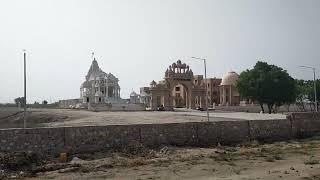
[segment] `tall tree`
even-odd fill
[[[23,97],[19,97],[14,99],[16,105],[18,106],[20,104],[22,106],[24,106],[26,101],[25,102],[25,98]]]
[[[299,106],[302,110],[306,111],[305,107],[305,103],[309,103],[310,105],[310,107],[315,105],[311,103],[313,103],[315,102],[314,89],[314,81],[308,80],[296,80],[297,88],[298,89],[297,102]],[[320,99],[320,80],[318,80],[316,81],[317,93],[317,100],[319,103]]]
[[[268,112],[271,113],[274,107],[278,107],[284,104],[289,103],[295,102],[297,94],[297,89],[295,83],[295,81],[286,71],[279,67],[274,65],[270,65],[265,62],[258,61],[253,69],[245,71],[241,73],[237,82],[236,87],[242,97],[250,99],[259,102],[263,112],[265,111],[263,107],[265,103],[268,107]]]

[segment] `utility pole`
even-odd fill
[[[314,93],[315,103],[314,101],[315,105],[315,112],[318,112],[318,108],[317,95],[316,80],[316,71],[315,73],[316,69],[315,67],[303,66],[299,66],[301,67],[311,69],[313,70],[314,80]]]
[[[206,107],[207,116],[207,120],[209,123],[209,112],[208,97],[208,86],[207,88],[208,84],[207,78],[206,67],[206,59],[197,57],[190,57],[193,59],[202,60],[204,63],[205,83],[206,103],[207,109]]]
[[[24,120],[23,125],[24,123],[24,128],[26,128],[26,123],[27,119],[26,115],[27,105],[26,88],[26,50],[23,50],[24,60],[24,102],[25,100],[24,104],[25,102],[24,107]]]
[[[318,108],[317,95],[316,79],[316,77],[315,68],[311,68],[313,69],[314,79],[314,89],[315,103],[316,112],[318,112]]]

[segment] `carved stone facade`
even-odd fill
[[[203,80],[203,76],[198,75],[194,76],[192,71],[189,66],[179,60],[176,62],[169,66],[165,73],[164,80],[157,83],[154,81],[151,82],[150,87],[150,98],[151,96],[150,105],[151,109],[154,110],[158,109],[160,107],[164,107],[164,109],[169,110],[173,109],[175,107],[184,107],[188,108],[195,109],[199,107],[205,109],[207,108],[206,103],[206,92],[205,85]]]
[[[147,94],[150,98],[150,103],[151,110],[155,110],[163,107],[166,110],[171,110],[175,108],[183,107],[193,109],[201,108],[205,109],[207,108],[206,99],[206,92],[208,96],[208,106],[213,107],[216,105],[220,105],[224,106],[231,105],[240,105],[240,96],[235,87],[236,82],[239,76],[238,74],[232,71],[227,73],[222,79],[218,78],[212,78],[204,79],[202,75],[194,75],[192,71],[189,66],[179,60],[176,62],[169,66],[165,72],[164,80],[158,82],[152,81],[148,89]]]
[[[85,78],[85,80],[82,84],[80,88],[80,97],[83,103],[109,103],[118,102],[121,100],[120,95],[120,87],[118,83],[120,81],[114,75],[110,73],[106,73],[100,69],[98,63],[95,58],[92,62],[91,66]]]

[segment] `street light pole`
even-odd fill
[[[204,71],[205,75],[204,73],[205,77],[205,87],[206,93],[205,91],[206,95],[206,104],[207,108],[206,106],[207,116],[207,120],[209,123],[209,112],[208,97],[208,90],[207,86],[208,86],[206,68],[206,59],[197,57],[192,57],[190,58],[201,60],[204,62]]]
[[[314,89],[315,103],[316,112],[318,112],[318,108],[317,97],[317,92],[316,83],[316,79],[315,68],[313,68],[314,80]]]
[[[306,66],[299,66],[301,67],[311,69],[313,70],[314,80],[314,91],[315,105],[315,112],[318,112],[318,106],[317,99],[317,95],[316,80],[316,71],[315,73],[316,69],[317,68]]]
[[[26,91],[26,50],[23,50],[24,60],[24,104],[25,102],[24,107],[24,120],[23,125],[24,123],[24,128],[26,128],[26,123],[27,119],[26,114],[27,106]]]

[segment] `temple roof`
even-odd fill
[[[99,67],[98,63],[94,57],[94,60],[93,60],[89,70],[86,76],[86,80],[94,80],[105,74],[106,74],[106,73],[102,71]]]
[[[223,76],[222,80],[221,85],[235,85],[237,80],[238,80],[239,76],[236,72],[232,71],[229,72]]]
[[[88,72],[86,76],[86,81],[96,80],[103,79],[110,79],[112,81],[118,82],[118,78],[116,78],[113,74],[104,72],[99,66],[97,61],[94,57],[94,60],[93,60]]]

